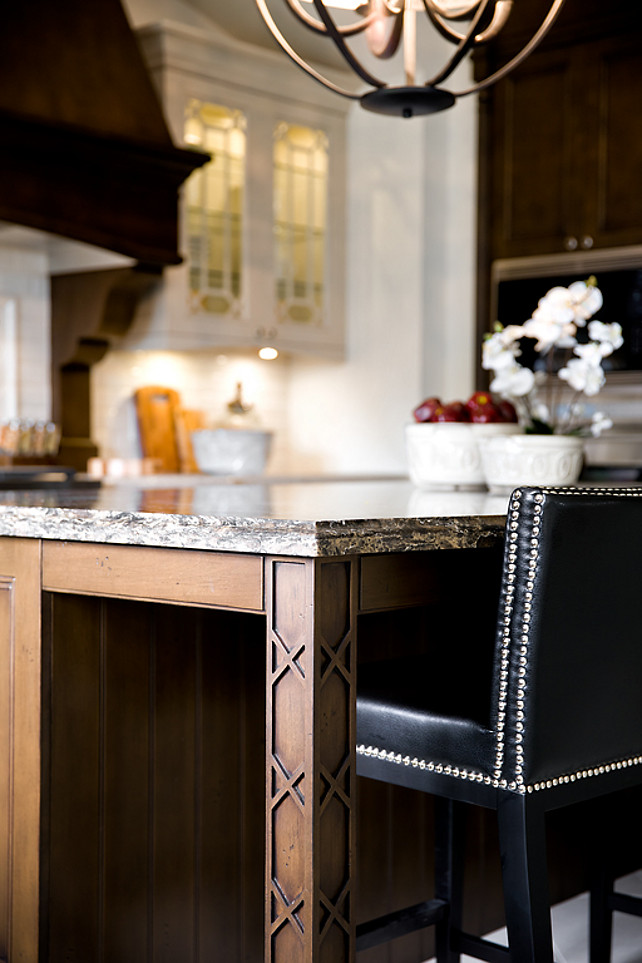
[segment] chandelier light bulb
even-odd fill
[[[497,36],[509,18],[515,0],[255,0],[258,9],[271,34],[290,59],[311,77],[336,94],[359,101],[364,108],[375,112],[406,117],[431,113],[451,107],[458,98],[487,88],[508,74],[525,60],[546,35],[559,15],[565,0],[551,0],[548,12],[534,35],[514,57],[488,77],[464,90],[451,90],[443,85],[468,54]],[[295,51],[276,24],[271,11],[278,1],[283,3],[301,24],[332,42],[348,65],[368,88],[360,94],[341,87],[321,74]],[[430,23],[455,48],[447,62],[422,85],[416,79],[417,55],[417,32],[419,19]],[[398,86],[390,85],[370,71],[351,49],[349,40],[362,34],[372,55],[380,59],[389,59],[402,47],[403,53],[404,82]],[[354,16],[349,23],[337,23],[332,10],[351,10]]]

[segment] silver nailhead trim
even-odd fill
[[[634,766],[642,765],[642,756],[637,756],[626,759],[604,764],[600,764],[594,767],[576,771],[574,773],[562,775],[543,781],[526,786],[526,791],[529,793],[535,792],[564,784],[573,783],[580,779],[589,778]]]
[[[415,757],[403,756],[399,753],[376,747],[361,744],[356,747],[357,754],[369,757],[373,757],[399,765],[409,766],[423,770],[451,776],[473,782],[483,783],[495,786],[499,785],[493,778],[480,772],[443,764]],[[508,783],[504,779],[499,788],[509,788]]]

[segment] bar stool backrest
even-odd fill
[[[601,775],[614,769],[642,764],[642,489],[529,489],[514,491],[509,508],[494,665],[492,720],[497,737],[495,778],[502,786],[523,792]]]

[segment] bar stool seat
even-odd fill
[[[446,680],[432,674],[431,658],[427,656],[413,659],[411,675],[406,663],[396,659],[365,665],[359,669],[358,721],[359,742],[374,746],[394,745],[397,753],[410,758],[428,758],[434,762],[492,774],[495,761],[495,734],[488,724],[490,708],[487,691],[478,686],[472,691],[457,679]]]
[[[546,859],[545,812],[642,784],[642,596],[638,588],[642,566],[642,489],[516,489],[510,500],[493,656],[486,674],[467,669],[466,651],[481,640],[457,635],[457,612],[441,644],[458,647],[457,671],[448,679],[435,672],[430,658],[374,663],[359,668],[357,711],[357,771],[360,775],[434,794],[436,798],[435,898],[358,927],[357,948],[364,949],[426,925],[436,925],[437,963],[458,963],[462,953],[493,963],[554,963]],[[463,857],[461,807],[465,802],[497,811],[508,945],[508,949],[462,931]],[[595,893],[592,926],[608,911]],[[594,951],[591,963],[605,963],[609,958]]]

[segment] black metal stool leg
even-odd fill
[[[498,806],[498,820],[505,907],[509,943],[512,963],[553,963],[553,951],[546,855],[545,813],[536,796],[507,793]]]
[[[436,796],[434,801],[435,807],[435,894],[437,898],[445,900],[449,908],[444,920],[436,924],[435,938],[437,963],[460,963],[460,952],[452,948],[451,935],[452,930],[460,930],[462,921],[465,813],[465,808],[451,800]]]

